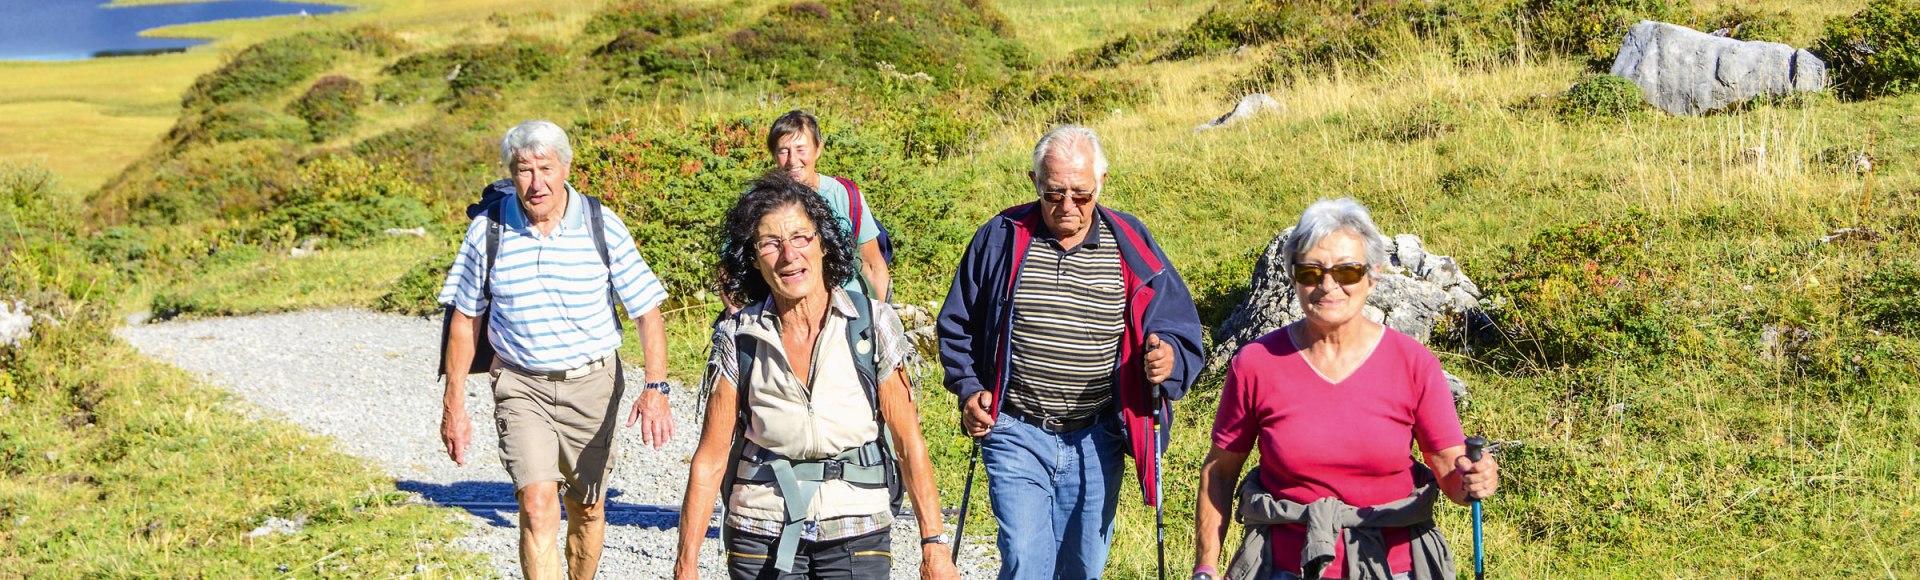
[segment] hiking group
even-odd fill
[[[890,529],[908,500],[922,536],[921,577],[958,577],[907,365],[914,347],[891,303],[891,239],[854,181],[817,172],[825,148],[816,118],[795,110],[773,122],[765,143],[776,167],[747,185],[724,218],[715,284],[727,307],[714,326],[702,391],[704,417],[680,512],[675,578],[694,579],[716,501],[724,508],[720,541],[733,579],[886,578],[892,569]],[[1161,574],[1165,575],[1161,458],[1170,441],[1171,403],[1189,391],[1202,369],[1202,326],[1186,285],[1141,218],[1102,205],[1108,162],[1096,133],[1068,124],[1041,135],[1031,154],[1032,201],[1004,210],[979,227],[959,261],[935,324],[945,387],[960,398],[957,418],[985,472],[1004,579],[1099,578],[1106,565],[1127,459],[1146,503],[1155,507]],[[1361,314],[1386,257],[1385,242],[1363,205],[1342,197],[1309,205],[1283,247],[1304,318],[1242,347],[1229,364],[1199,480],[1192,579],[1452,579],[1454,559],[1431,517],[1438,496],[1474,506],[1498,488],[1498,464],[1463,435],[1439,362],[1422,344]],[[619,357],[622,307],[633,318],[644,356],[644,388],[624,422],[657,448],[673,436],[662,305],[669,297],[618,215],[568,184],[572,151],[566,132],[548,121],[527,121],[506,132],[499,156],[509,176],[487,188],[439,295],[447,311],[441,371],[447,376],[441,435],[451,460],[464,466],[473,432],[464,401],[468,373],[491,373],[499,454],[519,499],[520,563],[527,578],[591,578],[596,572],[604,535],[604,502],[625,380]],[[1245,538],[1223,575],[1218,568],[1229,513],[1245,525]],[[970,464],[959,524],[964,527],[974,473]],[[562,508],[567,513],[564,554],[558,540]],[[1244,469],[1256,447],[1262,462]]]

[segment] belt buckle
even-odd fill
[[[822,460],[822,480],[838,480],[843,478],[844,472],[844,461],[832,459]]]
[[[1042,425],[1045,429],[1056,432],[1064,431],[1065,423],[1057,417],[1047,417],[1042,419]]]

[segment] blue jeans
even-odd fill
[[[1108,556],[1122,476],[1125,439],[1118,417],[1108,413],[1093,425],[1073,432],[1055,434],[1001,413],[983,442],[982,455],[988,476],[991,504],[999,526],[998,545],[1002,559],[999,579],[1096,579],[1101,576]]]

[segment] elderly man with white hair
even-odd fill
[[[947,388],[960,396],[962,428],[978,441],[989,479],[992,507],[999,526],[1000,578],[1099,578],[1108,558],[1125,454],[1132,455],[1147,504],[1159,505],[1154,457],[1167,435],[1155,425],[1168,401],[1182,396],[1201,370],[1201,326],[1189,290],[1140,220],[1100,204],[1108,164],[1098,138],[1090,128],[1068,125],[1049,130],[1034,147],[1030,180],[1037,200],[1005,210],[978,229],[960,263],[937,326]]]
[[[528,579],[559,579],[562,567],[557,540],[562,502],[568,515],[566,554],[568,576],[575,579],[594,577],[604,540],[606,480],[614,459],[613,437],[625,381],[616,352],[622,341],[615,301],[634,317],[644,353],[646,387],[626,421],[629,427],[641,419],[643,441],[660,447],[672,436],[672,421],[667,401],[665,330],[659,306],[669,295],[638,252],[632,237],[618,215],[568,185],[572,149],[564,130],[548,121],[527,121],[506,132],[500,156],[512,182],[513,195],[491,204],[471,224],[442,289],[440,302],[451,307],[445,354],[446,384],[441,435],[451,460],[465,466],[472,428],[465,402],[465,378],[473,366],[478,338],[484,336],[495,353],[490,367],[501,461],[513,480],[520,509],[520,553],[523,572]]]

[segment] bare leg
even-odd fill
[[[568,515],[568,534],[566,547],[569,579],[574,580],[590,580],[595,577],[603,549],[605,528],[605,501],[590,505],[581,504],[569,498],[563,498]]]
[[[561,565],[556,536],[559,527],[560,509],[557,499],[558,482],[541,482],[527,485],[517,492],[520,506],[519,526],[521,531],[520,546],[521,566],[526,580],[561,580]]]

